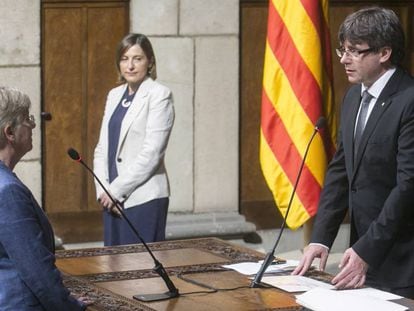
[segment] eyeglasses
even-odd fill
[[[24,121],[28,122],[31,126],[35,126],[36,124],[35,118],[34,115],[31,114],[27,116]]]
[[[345,55],[351,56],[355,58],[357,58],[362,54],[371,52],[377,50],[374,48],[373,47],[361,50],[356,49],[352,48],[345,49],[344,47],[340,47],[340,48],[335,49],[337,55],[341,58]]]
[[[36,123],[35,118],[33,114],[32,114],[28,116],[28,121],[29,121],[34,124]]]

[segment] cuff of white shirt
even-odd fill
[[[327,249],[329,253],[330,248],[323,244],[319,243],[309,243],[309,245],[316,245],[321,246]]]

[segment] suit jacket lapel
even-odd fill
[[[121,128],[119,142],[118,147],[118,151],[123,142],[129,129],[133,122],[142,110],[144,108],[144,104],[143,104],[146,99],[148,95],[148,84],[150,83],[150,79],[147,78],[140,86],[134,98],[132,103],[127,112],[123,120]]]
[[[358,153],[356,156],[354,164],[354,173],[360,162],[369,138],[372,134],[379,120],[383,114],[392,103],[391,96],[397,92],[401,79],[403,76],[403,71],[398,69],[397,69],[393,76],[391,77],[386,86],[385,86],[376,102],[365,127],[363,134],[361,138]]]
[[[122,85],[124,86],[118,88],[115,93],[110,100],[108,105],[106,114],[107,116],[107,121],[109,124],[109,121],[119,103],[120,103],[122,97],[126,90],[127,86],[127,84]]]
[[[343,141],[345,155],[347,163],[351,163],[352,171],[355,166],[353,162],[354,146],[353,142],[354,138],[354,133],[356,118],[358,112],[361,99],[361,95],[360,88],[355,88],[354,93],[350,95],[347,101],[351,107],[350,109],[350,113],[347,114],[347,119],[343,121],[344,125],[343,127],[344,139],[344,143]]]

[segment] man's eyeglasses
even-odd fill
[[[31,125],[33,126],[37,124],[36,123],[34,115],[31,114],[27,116],[25,120],[26,121]]]
[[[361,50],[356,49],[352,48],[346,49],[342,47],[339,48],[335,49],[336,50],[336,54],[341,58],[345,55],[351,56],[355,58],[358,58],[361,54],[368,53],[376,50],[373,47]]]

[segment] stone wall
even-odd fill
[[[209,212],[238,211],[238,174],[239,91],[239,0],[161,0],[155,1],[131,0],[131,31],[143,33],[149,36],[154,46],[157,60],[158,80],[173,89],[175,102],[176,120],[167,155],[167,167],[170,175],[172,192],[170,209],[174,212],[187,212],[202,213]]]
[[[40,139],[41,135],[40,126],[41,75],[40,66],[40,1],[14,0],[2,0],[0,11],[0,85],[15,87],[28,94],[31,99],[32,105],[31,113],[35,115],[37,122],[37,126],[33,133],[33,150],[26,154],[19,164],[15,167],[15,172],[32,191],[37,200],[41,203],[41,148]]]
[[[202,215],[199,219],[207,231],[227,233],[227,227],[240,232],[245,230],[244,218],[238,214],[239,178],[239,0],[130,0],[130,32],[140,32],[149,36],[155,49],[159,81],[172,89],[175,102],[176,119],[169,146],[166,160],[171,182],[171,213],[179,216],[169,216],[170,230],[178,223],[179,231],[192,232],[201,226],[195,222],[193,228],[187,228],[188,218],[183,224],[181,214]],[[32,100],[32,112],[39,122],[34,132],[34,149],[16,166],[16,172],[32,191],[41,203],[41,156],[40,109],[41,105],[40,44],[40,1],[14,0],[3,0],[0,12],[0,80],[2,85],[15,86],[27,93]]]

